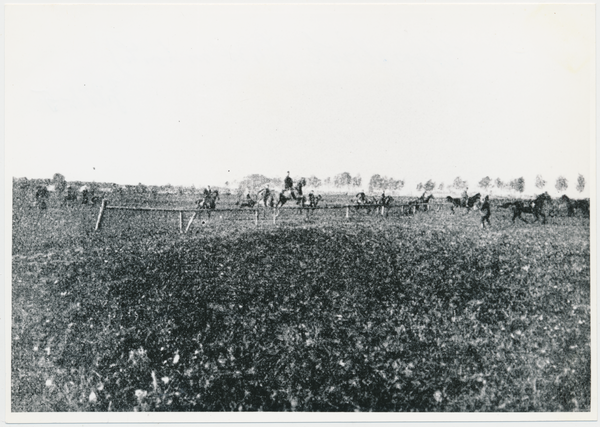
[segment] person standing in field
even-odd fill
[[[265,206],[269,205],[268,204],[268,200],[270,196],[270,193],[269,184],[267,184],[263,191],[263,201]]]
[[[480,208],[481,214],[481,227],[485,229],[485,224],[487,221],[488,226],[491,226],[490,219],[489,219],[491,215],[491,210],[489,200],[489,196],[485,196],[485,197],[482,204]]]
[[[36,204],[40,210],[46,210],[47,208],[47,199],[49,198],[49,194],[48,190],[46,186],[38,186],[36,190],[35,196],[36,200]]]
[[[212,193],[212,191],[209,184],[206,189],[205,189],[203,193],[205,197],[207,197],[211,195]]]
[[[85,204],[87,205],[89,201],[89,192],[86,186],[85,186],[81,188],[82,199],[81,204]]]

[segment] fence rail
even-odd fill
[[[203,211],[207,211],[211,213],[228,212],[254,212],[255,225],[259,224],[259,212],[265,209],[264,207],[240,208],[221,208],[209,209],[187,208],[162,208],[109,205],[108,200],[104,199],[101,205],[98,217],[96,222],[95,231],[97,231],[101,228],[106,210],[138,211],[159,212],[175,212],[179,213],[179,229],[180,233],[187,233],[193,221],[199,212]],[[321,210],[326,210],[345,209],[346,213],[345,217],[350,218],[350,209],[359,210],[375,210],[383,216],[386,217],[386,211],[397,208],[401,208],[404,214],[406,209],[415,211],[422,206],[426,206],[426,210],[439,209],[447,204],[439,203],[409,203],[405,204],[394,204],[390,205],[376,204],[351,204],[313,207],[309,206],[292,206],[282,207],[273,210],[273,222],[275,224],[281,210],[302,210],[306,211],[308,216],[310,212]],[[183,227],[183,216],[184,212],[192,212],[193,214],[184,230]]]

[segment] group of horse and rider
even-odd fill
[[[251,207],[260,206],[266,208],[278,209],[288,201],[293,200],[300,207],[316,208],[322,197],[316,196],[312,190],[306,197],[303,193],[303,187],[307,184],[303,177],[295,184],[288,171],[283,183],[283,191],[270,189],[268,184],[258,192],[255,200],[247,193],[245,199],[236,203],[240,207]],[[481,215],[481,227],[490,226],[491,208],[489,196],[487,195],[482,199],[480,193],[470,196],[466,187],[458,199],[447,195],[446,200],[451,203],[451,209],[453,214],[456,208],[465,208],[468,212],[472,209],[478,209]],[[551,201],[551,197],[546,192],[529,201],[511,201],[498,206],[502,208],[513,208],[513,224],[517,218],[527,222],[522,216],[523,213],[533,214],[535,222],[539,220],[546,224],[546,215],[543,210],[545,203]],[[364,192],[358,193],[354,199],[355,209],[366,209],[370,212],[380,207],[389,207],[393,201],[392,196],[386,195],[384,191],[379,198],[375,197],[368,198]],[[209,185],[204,191],[204,197],[197,202],[199,208],[214,209],[219,198],[218,190],[212,191]],[[419,198],[408,203],[414,212],[422,209],[427,210],[429,203],[434,195],[424,192]],[[579,209],[583,212],[586,211],[586,206],[580,206],[563,195],[569,208],[569,216],[573,213],[574,209]],[[587,209],[589,213],[589,203]]]
[[[269,208],[278,209],[286,203],[291,200],[295,201],[298,206],[304,208],[306,207],[315,209],[322,198],[320,195],[315,195],[312,189],[308,195],[303,195],[303,188],[306,184],[306,180],[302,178],[295,184],[288,171],[283,183],[283,190],[279,191],[271,189],[268,184],[257,192],[256,200],[247,192],[245,199],[235,203],[240,207],[248,207],[252,208],[258,205],[262,207]],[[216,203],[219,198],[218,191],[212,191],[209,185],[204,191],[203,198],[196,202],[199,209],[215,209]]]

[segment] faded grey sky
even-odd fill
[[[507,179],[525,176],[528,190],[534,192],[534,176],[541,173],[551,186],[558,175],[566,176],[574,188],[578,172],[591,182],[591,149],[594,121],[594,5],[437,5],[10,5],[6,7],[6,142],[8,176],[51,177],[56,171],[73,180],[92,180],[134,184],[221,185],[253,173],[275,176],[331,176],[344,171],[361,174],[365,182],[374,172],[405,180],[408,189],[429,178],[449,184],[459,174],[473,186],[485,175]]]

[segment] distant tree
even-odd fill
[[[352,183],[352,179],[351,175],[347,172],[344,172],[339,174],[334,177],[334,185],[339,188],[344,187],[349,187]]]
[[[315,176],[313,175],[307,179],[307,186],[313,187],[316,188],[320,186],[321,184],[321,180]]]
[[[360,174],[359,174],[352,178],[352,186],[356,187],[360,187],[362,182],[362,178],[361,178]]]
[[[436,185],[437,184],[430,179],[424,184],[424,187],[425,191],[431,192],[435,187]]]
[[[376,174],[371,177],[369,184],[369,192],[378,191],[394,190],[399,191],[404,187],[404,180],[397,180],[391,177],[383,176]]]
[[[21,177],[23,178],[13,178],[13,183],[14,187],[20,190],[28,190],[30,186],[30,181],[25,177]]]
[[[424,190],[423,189],[424,187],[422,183],[420,182],[419,182],[416,188],[417,190],[418,191]]]
[[[256,192],[263,188],[268,184],[272,182],[272,179],[260,174],[254,174],[247,176],[242,179],[239,184],[238,189],[244,191],[247,189],[252,192]]]
[[[369,192],[372,192],[379,189],[382,185],[382,178],[379,174],[375,174],[371,176],[368,187],[369,187]]]
[[[586,182],[584,177],[582,176],[584,175],[579,174],[578,176],[576,190],[581,193],[584,190]]]
[[[323,185],[328,186],[332,185],[331,184],[331,177],[328,177],[324,179],[323,184]]]
[[[457,176],[454,180],[452,186],[456,189],[464,189],[468,187],[468,182],[464,180],[462,180],[460,176]]]
[[[565,192],[568,187],[568,181],[565,177],[561,176],[559,176],[556,181],[555,186],[556,190],[560,192]]]
[[[445,186],[443,182],[439,184],[438,189],[439,191],[443,191]]]
[[[391,184],[390,189],[397,191],[399,191],[403,188],[405,184],[404,180],[397,180],[391,179]]]
[[[546,182],[541,175],[538,174],[536,177],[535,185],[538,189],[542,190],[545,187],[546,183]]]
[[[485,191],[491,186],[492,182],[491,178],[488,176],[487,176],[483,178],[482,179],[477,185]]]
[[[65,178],[62,174],[58,173],[55,173],[53,177],[52,182],[53,183],[55,187],[55,191],[60,194],[61,193],[63,193],[66,188],[67,184],[67,182]]]
[[[136,191],[141,194],[145,194],[147,191],[147,187],[143,184],[141,182],[137,184]]]
[[[499,178],[496,178],[495,183],[496,188],[501,189],[503,189],[505,186],[504,182]]]
[[[519,178],[513,180],[509,183],[509,187],[513,190],[522,194],[525,188],[525,181],[523,177],[519,177]]]

